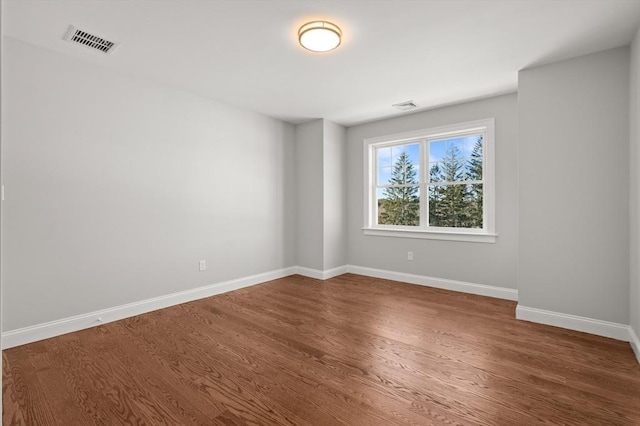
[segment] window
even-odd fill
[[[368,139],[364,140],[365,176],[365,213],[364,234],[373,235],[483,242],[495,242],[494,217],[494,119],[477,121],[401,134]]]

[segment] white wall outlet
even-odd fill
[[[414,259],[413,252],[409,251],[407,254],[407,258],[409,261],[413,261]]]
[[[206,260],[200,260],[199,263],[199,270],[202,271],[206,270]]]

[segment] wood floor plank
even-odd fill
[[[30,365],[29,358],[29,346],[24,346],[7,353],[7,357],[9,366],[10,380],[13,384],[13,388],[15,392],[15,397],[26,425],[36,425],[40,424],[55,425],[60,424],[55,418],[50,407],[49,402],[43,390],[38,384],[39,382],[34,368]],[[3,424],[5,421],[9,424],[9,419],[3,419]]]
[[[294,276],[12,349],[3,352],[3,422],[8,425],[395,425],[640,425],[640,367],[627,343],[514,319],[514,302],[346,274],[326,281]]]
[[[3,352],[2,360],[3,368],[2,394],[3,412],[3,424],[14,426],[22,426],[27,425],[24,419],[14,384],[14,378],[11,372],[11,366],[7,354]]]

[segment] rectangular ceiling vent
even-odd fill
[[[103,38],[78,29],[70,25],[63,39],[72,43],[81,45],[94,50],[107,54],[112,53],[118,45],[118,43],[107,40]]]
[[[395,104],[391,106],[395,107],[401,111],[406,111],[414,109],[415,109],[419,106],[413,101],[412,100],[403,102]]]

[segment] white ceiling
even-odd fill
[[[2,34],[111,68],[295,123],[315,118],[324,118],[348,125],[399,114],[390,104],[412,99],[423,109],[516,90],[518,69],[628,44],[640,23],[640,0],[474,1],[303,1],[198,1],[188,0],[70,1],[56,0],[34,1],[2,0]],[[316,19],[327,19],[339,25],[344,32],[343,45],[329,53],[310,53],[297,44],[297,28],[304,23]],[[116,52],[107,56],[63,41],[62,37],[70,24],[122,44]]]

